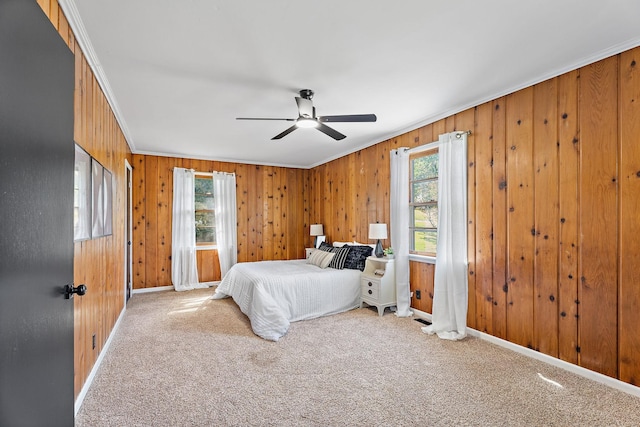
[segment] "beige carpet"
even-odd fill
[[[640,422],[640,399],[478,339],[468,338],[461,342],[448,342],[422,333],[418,322],[388,313],[379,318],[374,309],[364,308],[329,317],[293,323],[288,333],[277,343],[266,341],[253,334],[248,321],[231,299],[211,301],[212,289],[180,293],[171,291],[134,295],[102,364],[76,418],[76,426],[494,426],[637,426]]]

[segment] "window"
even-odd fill
[[[438,221],[438,151],[435,149],[415,154],[410,157],[410,176],[409,180],[410,188],[410,253],[435,256],[436,248]]]
[[[204,246],[215,245],[216,241],[215,236],[215,219],[214,204],[213,183],[212,176],[196,175],[194,182],[195,197],[194,201],[195,205],[195,220],[196,246]]]

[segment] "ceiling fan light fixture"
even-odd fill
[[[313,128],[318,127],[318,123],[316,119],[309,118],[299,117],[296,122],[296,126],[300,128]]]

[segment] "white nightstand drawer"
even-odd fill
[[[361,280],[361,289],[363,297],[371,298],[377,300],[379,299],[380,291],[380,281],[371,278],[363,277]]]

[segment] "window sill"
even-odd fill
[[[436,262],[436,258],[432,256],[419,255],[415,254],[410,254],[409,256],[409,260],[412,261],[430,264],[435,264]]]
[[[217,250],[217,245],[202,245],[200,246],[196,246],[196,250],[198,251],[203,250]]]

